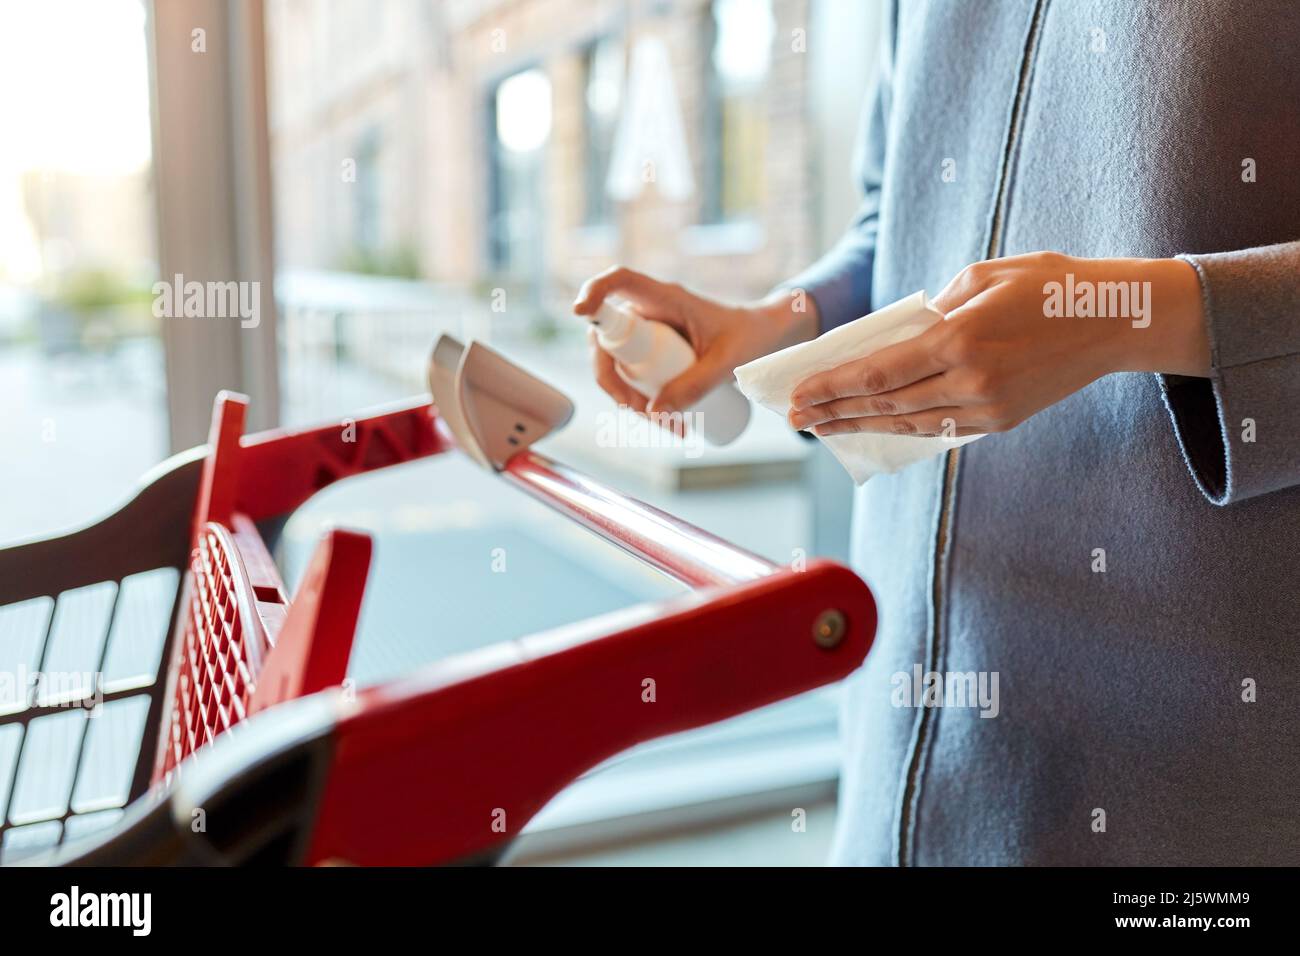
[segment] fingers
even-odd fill
[[[798,410],[839,399],[875,395],[897,389],[941,372],[945,366],[931,353],[929,335],[924,334],[878,351],[865,358],[848,362],[827,371],[815,374],[797,385],[791,396],[792,409]]]
[[[870,396],[851,396],[791,411],[789,419],[795,429],[805,429],[830,421],[872,416],[890,416],[923,411],[953,405],[956,399],[946,375],[934,375],[899,389]]]
[[[956,407],[943,407],[905,415],[877,416],[838,419],[817,425],[812,430],[818,437],[865,432],[920,437],[942,436],[951,438],[983,433],[985,429],[973,424],[970,410]]]
[[[647,412],[656,423],[681,437],[685,437],[687,416],[683,413],[697,405],[706,395],[730,376],[732,370],[724,366],[716,357],[705,353],[684,372],[664,385],[648,405]]]
[[[692,408],[731,373],[730,369],[723,368],[716,358],[706,353],[679,375],[665,384],[649,404],[650,413],[670,413],[683,411]]]
[[[586,316],[594,313],[608,295],[618,293],[634,301],[661,300],[669,294],[670,286],[639,272],[620,266],[614,266],[589,279],[583,284],[573,305],[574,314]]]
[[[647,399],[633,388],[618,374],[614,358],[602,349],[597,346],[592,349],[595,378],[598,384],[616,403],[627,406],[642,414],[646,411]]]

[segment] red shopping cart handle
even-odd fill
[[[853,572],[829,562],[816,562],[803,571],[783,571],[723,590],[695,593],[663,604],[644,606],[496,647],[440,665],[411,680],[376,688],[360,696],[358,710],[342,721],[307,859],[311,862],[339,859],[355,863],[415,864],[475,858],[514,836],[562,787],[599,762],[639,742],[711,723],[840,679],[862,662],[874,631],[875,615],[870,593]]]

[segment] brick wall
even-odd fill
[[[396,242],[406,236],[430,279],[472,285],[490,281],[487,271],[489,180],[489,101],[496,84],[518,70],[540,66],[551,81],[554,117],[543,163],[546,269],[551,291],[561,296],[593,272],[617,261],[727,297],[757,296],[807,263],[816,252],[808,55],[794,48],[795,30],[806,30],[810,0],[772,0],[775,21],[770,72],[762,93],[768,138],[763,152],[765,195],[753,225],[738,244],[735,231],[700,229],[700,177],[706,0],[409,0],[405,13],[388,15],[382,30],[384,62],[369,71],[330,67],[342,58],[374,55],[348,49],[346,31],[323,29],[318,21],[332,14],[320,0],[275,0],[295,16],[269,20],[271,52],[285,67],[271,82],[290,85],[283,72],[323,58],[283,53],[304,43],[332,44],[324,60],[331,83],[293,84],[294,100],[272,113],[277,173],[277,208],[282,262],[328,268],[349,240],[353,204],[336,171],[358,129],[379,129],[383,147],[384,236]],[[667,46],[697,182],[696,196],[678,203],[664,199],[651,183],[636,200],[614,205],[614,229],[585,229],[584,50],[591,41],[610,32],[621,35],[628,51],[642,35],[658,35]]]

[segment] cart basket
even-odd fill
[[[223,392],[216,400],[210,442],[164,462],[120,511],[73,533],[0,549],[0,665],[11,670],[11,692],[0,703],[0,862],[109,865],[276,863],[414,865],[491,862],[554,795],[590,768],[635,744],[718,721],[840,679],[862,663],[874,633],[877,612],[870,591],[852,571],[830,561],[810,561],[802,570],[773,564],[524,447],[505,462],[498,476],[692,589],[682,595],[446,659],[398,680],[354,691],[345,675],[372,551],[367,535],[333,529],[319,543],[291,600],[270,555],[286,519],[314,493],[342,478],[455,449],[455,442],[427,397],[319,427],[243,435],[246,398]]]

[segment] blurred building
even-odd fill
[[[28,171],[19,178],[23,217],[43,273],[56,288],[58,279],[70,270],[106,269],[147,288],[157,272],[153,225],[152,182],[148,167],[129,172],[83,172],[59,170]]]
[[[278,266],[415,275],[481,292],[499,285],[526,290],[535,301],[561,300],[591,273],[616,261],[736,298],[760,294],[810,261],[821,246],[813,58],[808,55],[814,0],[267,0],[267,26]]]

